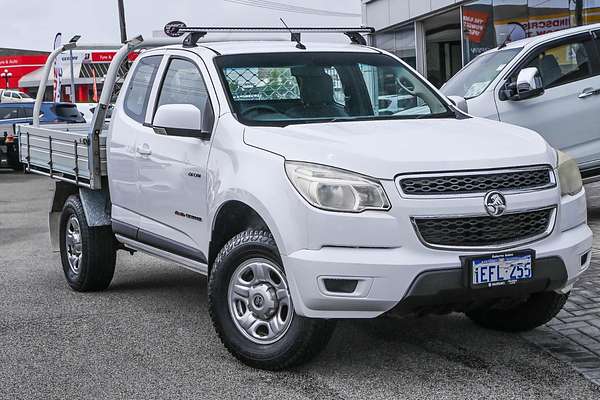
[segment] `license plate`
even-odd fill
[[[534,253],[530,251],[501,254],[496,254],[484,256],[480,256],[467,259],[467,264],[469,283],[469,287],[476,288],[492,287],[516,284],[522,281],[532,280],[533,276]]]

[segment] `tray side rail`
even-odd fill
[[[29,125],[17,125],[17,131],[20,159],[28,172],[44,175],[60,181],[68,182],[82,187],[91,188],[91,176],[88,165],[89,147],[89,142],[87,133],[65,131]],[[105,141],[101,147],[101,155],[105,162],[106,156]]]

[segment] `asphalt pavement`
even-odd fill
[[[0,399],[126,399],[135,398],[230,399],[467,399],[600,399],[600,389],[569,366],[518,335],[488,331],[476,326],[460,314],[415,318],[342,321],[325,352],[314,361],[300,368],[278,373],[255,370],[240,364],[222,346],[213,330],[207,311],[206,279],[171,263],[138,254],[119,253],[114,280],[108,290],[100,293],[79,294],[71,291],[63,278],[58,254],[50,251],[47,228],[47,214],[51,182],[48,178],[0,171]]]

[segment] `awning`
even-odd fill
[[[25,75],[19,80],[19,87],[38,87],[43,73],[43,67],[42,67]],[[63,68],[61,83],[63,85],[71,85],[71,77],[70,66],[68,62],[63,62],[62,70]],[[92,84],[92,79],[83,79],[79,78],[81,71],[81,63],[74,63],[74,68],[75,84]],[[53,86],[53,82],[52,71],[47,83],[47,86]]]
[[[39,87],[40,82],[43,74],[43,67],[40,68],[25,75],[20,78],[18,83],[18,87]],[[53,81],[48,79],[47,86],[53,86]]]

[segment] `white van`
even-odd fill
[[[441,88],[442,92],[450,97],[458,96],[466,99],[469,113],[476,116],[488,118],[529,128],[538,132],[554,147],[567,152],[577,160],[584,178],[588,181],[600,174],[600,61],[599,41],[600,23],[561,31],[514,42],[486,52],[472,61]],[[462,100],[454,98],[458,105]]]

